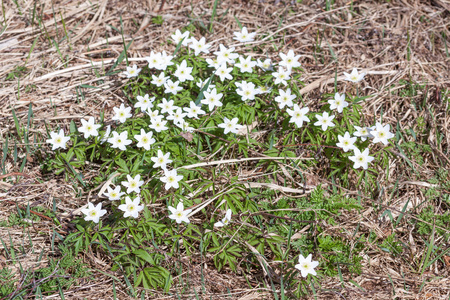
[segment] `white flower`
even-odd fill
[[[165,189],[168,190],[172,187],[175,188],[179,188],[179,186],[178,182],[183,179],[183,176],[181,175],[177,175],[177,171],[175,169],[170,171],[165,170],[165,176],[160,178],[160,179],[164,184],[165,182]]]
[[[201,101],[202,104],[205,104],[209,106],[209,110],[211,111],[213,110],[215,106],[220,107],[222,106],[222,102],[220,102],[221,97],[222,99],[223,94],[221,93],[217,94],[217,90],[215,88],[211,90],[211,92],[204,91],[203,93],[204,95],[204,99],[202,100]]]
[[[285,86],[287,85],[287,81],[288,79],[289,81],[291,72],[289,70],[285,70],[281,67],[279,67],[278,70],[278,72],[274,72],[271,74],[275,77],[275,81],[274,83],[275,85],[281,83]]]
[[[256,34],[256,32],[254,33],[250,33],[248,32],[246,27],[242,27],[242,28],[241,32],[235,32],[233,33],[235,37],[233,39],[243,43],[250,42],[254,41],[254,38]]]
[[[126,67],[126,71],[124,71],[124,73],[127,77],[128,78],[137,77],[142,69],[136,67],[138,66],[134,64],[132,67]]]
[[[284,106],[291,107],[294,105],[292,99],[293,101],[296,97],[296,96],[291,94],[291,91],[289,87],[286,91],[286,92],[280,89],[279,90],[279,97],[278,95],[275,99],[275,101],[279,103],[279,108],[283,110]]]
[[[211,45],[210,44],[206,44],[206,41],[204,37],[202,37],[198,42],[193,36],[191,39],[191,43],[188,48],[192,48],[195,52],[196,57],[198,55],[202,52],[206,54],[210,53],[209,52],[208,47],[209,49]]]
[[[151,121],[151,123],[149,126],[150,128],[156,130],[154,131],[159,132],[164,131],[168,129],[169,128],[165,126],[167,123],[167,121],[163,120],[163,117],[161,116],[153,118],[149,121]]]
[[[144,206],[143,205],[139,205],[140,203],[140,197],[138,196],[133,200],[132,200],[127,196],[125,199],[125,204],[118,205],[118,209],[122,210],[124,213],[123,217],[125,217],[125,218],[130,216],[134,218],[138,218],[138,216],[139,212],[143,210]]]
[[[249,56],[246,58],[245,58],[242,56],[240,56],[239,59],[239,63],[236,63],[235,66],[239,68],[242,73],[243,73],[247,72],[252,73],[254,65],[255,67],[257,63],[256,62],[251,60],[252,58],[253,57]]]
[[[351,137],[349,132],[345,132],[344,136],[338,135],[338,136],[339,143],[336,144],[336,146],[342,148],[344,152],[346,152],[350,150],[354,150],[356,147],[354,146],[354,142],[355,144],[357,138],[355,137]]]
[[[102,203],[97,204],[97,206],[94,206],[92,203],[88,202],[88,208],[81,209],[81,212],[86,215],[84,219],[86,221],[92,220],[94,223],[98,223],[100,218],[101,217],[106,214],[107,211],[106,210],[102,210]]]
[[[363,73],[359,74],[356,68],[353,68],[352,72],[349,74],[345,72],[344,71],[345,80],[350,81],[356,83],[362,80],[366,74],[367,73]]]
[[[193,132],[195,129],[194,128],[189,126],[189,123],[183,120],[181,122],[177,123],[175,123],[176,126],[182,129],[182,131],[189,132]]]
[[[334,100],[332,99],[328,100],[328,103],[330,104],[330,108],[331,110],[338,109],[336,110],[340,113],[342,113],[343,109],[344,108],[348,106],[348,102],[345,101],[345,94],[344,92],[341,96],[339,93],[335,93]]]
[[[177,66],[177,69],[174,74],[179,80],[181,82],[183,82],[187,80],[194,80],[193,76],[191,75],[193,67],[187,67],[187,63],[186,60],[183,60],[180,65]]]
[[[259,58],[257,61],[257,66],[261,68],[262,70],[266,71],[273,70],[273,65],[272,67],[271,59],[267,59],[263,61],[262,62]]]
[[[170,79],[168,79],[164,85],[165,89],[165,93],[171,93],[174,95],[175,95],[180,91],[184,89],[181,87],[179,87],[179,81],[174,82]]]
[[[174,105],[174,100],[171,100],[167,101],[164,97],[162,100],[162,103],[158,104],[157,106],[161,108],[161,113],[165,113],[172,114],[175,109],[178,108],[178,107]]]
[[[120,186],[116,186],[113,190],[110,186],[107,187],[108,191],[103,193],[105,194],[104,195],[108,197],[110,201],[119,200],[122,195],[126,193],[122,192]]]
[[[183,41],[182,44],[183,46],[187,46],[190,42],[189,36],[190,32],[188,31],[186,31],[183,33],[182,34],[178,28],[175,33],[176,34],[171,35],[172,40],[174,41],[177,46],[181,41]]]
[[[128,133],[129,132],[125,131],[119,134],[115,131],[112,132],[113,137],[109,138],[108,141],[108,142],[112,144],[111,147],[113,148],[117,148],[123,151],[127,150],[126,149],[126,146],[132,143],[132,141],[127,139],[128,137]]]
[[[194,118],[198,119],[198,115],[205,114],[205,110],[204,112],[201,108],[201,103],[200,105],[196,105],[194,101],[191,101],[190,103],[190,107],[184,107],[183,110],[186,111],[188,119],[189,118]]]
[[[230,73],[233,69],[232,67],[228,68],[227,69],[226,63],[224,63],[216,70],[215,75],[219,76],[219,77],[222,82],[226,79],[232,80],[231,79],[233,78],[231,74]]]
[[[127,194],[129,194],[132,192],[140,193],[140,188],[144,183],[145,182],[140,180],[140,176],[138,173],[134,178],[127,174],[127,180],[129,181],[122,181],[121,184],[127,188]]]
[[[138,95],[137,97],[138,103],[137,101],[134,106],[135,108],[139,108],[142,110],[140,111],[145,111],[148,109],[153,107],[153,102],[155,99],[155,97],[149,98],[149,96],[150,95],[146,94],[143,96]]]
[[[123,102],[119,108],[115,107],[113,107],[114,113],[115,111],[115,116],[112,117],[112,120],[117,120],[121,123],[124,123],[128,118],[132,117],[131,111],[131,107],[125,107]]]
[[[159,87],[165,84],[167,80],[168,78],[169,80],[169,76],[165,76],[164,72],[161,72],[159,76],[152,75],[152,79],[154,79],[150,82],[158,87]]]
[[[369,137],[373,137],[373,136],[370,131],[372,129],[365,127],[354,126],[357,131],[356,131],[352,134],[357,137],[360,137],[362,141],[364,141]]]
[[[288,55],[281,53],[279,55],[283,61],[278,64],[281,66],[283,66],[290,70],[293,68],[300,67],[301,65],[299,61],[298,63],[298,59],[302,56],[300,55],[295,55],[293,51],[294,50],[289,50]]]
[[[230,63],[234,63],[235,59],[239,58],[239,54],[232,52],[236,49],[233,47],[228,49],[222,44],[219,45],[220,51],[214,52],[215,55],[217,55],[217,61],[221,61]]]
[[[231,219],[232,212],[231,209],[227,209],[225,217],[221,220],[223,221],[219,221],[214,224],[214,227],[222,227],[228,225]]]
[[[70,139],[70,137],[66,137],[64,134],[64,133],[63,129],[60,129],[59,133],[53,132],[50,133],[50,137],[52,138],[46,140],[46,142],[52,144],[52,150],[57,150],[55,149],[61,148],[66,149],[66,144]]]
[[[100,144],[102,144],[107,141],[110,135],[111,131],[111,125],[107,125],[109,126],[106,126],[106,130],[102,137],[100,141]]]
[[[159,111],[155,109],[156,110],[151,111],[153,110],[149,109],[146,112],[148,116],[149,114],[150,118],[152,118],[163,117],[159,115]]]
[[[184,117],[188,114],[187,113],[183,113],[181,108],[179,106],[178,109],[175,111],[165,119],[170,120],[172,120],[174,124],[180,123],[180,122],[184,121]]]
[[[155,143],[155,139],[151,136],[153,136],[153,132],[149,131],[147,134],[144,129],[141,128],[141,134],[139,135],[135,135],[134,137],[138,142],[137,147],[143,148],[146,150],[150,150],[150,146]]]
[[[313,269],[319,265],[319,261],[312,261],[312,256],[310,253],[306,258],[301,255],[299,257],[299,263],[294,266],[299,270],[300,270],[301,274],[303,277],[307,277],[308,274],[311,274],[315,276],[317,275],[316,271]]]
[[[171,61],[173,58],[173,56],[171,55],[167,55],[167,54],[164,50],[160,56],[159,66],[158,64],[155,68],[159,70],[166,70],[167,67],[172,65],[175,64]]]
[[[224,117],[224,123],[218,124],[218,128],[219,127],[224,129],[224,134],[226,134],[230,132],[235,133],[237,133],[239,129],[243,128],[244,126],[237,124],[238,120],[238,118],[234,118],[231,120],[227,119],[229,118]]]
[[[148,66],[150,69],[155,68],[159,69],[160,68],[161,60],[162,62],[162,57],[161,53],[154,53],[152,50],[151,53],[149,57],[147,58],[146,59],[148,63]]]
[[[336,117],[334,116],[329,116],[328,112],[324,112],[322,116],[317,114],[316,117],[319,120],[313,125],[320,126],[321,126],[323,131],[326,131],[328,127],[333,127],[336,125],[331,121]]]
[[[359,167],[363,167],[363,169],[367,169],[368,167],[368,163],[374,160],[374,157],[370,156],[369,155],[369,149],[367,148],[362,152],[358,149],[356,147],[352,150],[354,150],[354,156],[350,156],[349,159],[354,162],[354,166],[353,167],[354,169],[358,169]]]
[[[173,214],[169,215],[169,218],[174,220],[179,224],[183,221],[187,223],[191,223],[190,222],[188,218],[188,214],[193,210],[191,209],[184,210],[184,206],[182,202],[178,203],[176,210],[174,207],[170,206],[168,207],[169,211]]]
[[[390,132],[390,125],[388,124],[383,127],[383,125],[381,123],[377,122],[375,126],[375,129],[370,133],[372,134],[374,138],[373,143],[381,142],[382,143],[385,145],[389,144],[388,143],[388,139],[395,137],[394,136],[394,134]]]
[[[304,121],[306,123],[311,121],[310,120],[306,115],[309,111],[309,107],[305,107],[301,109],[299,108],[298,104],[294,104],[294,109],[292,110],[288,108],[286,111],[291,117],[289,123],[295,123],[298,128],[302,127]]]
[[[268,86],[260,86],[258,89],[259,94],[263,94],[270,93],[272,89],[273,88],[269,88]]]
[[[98,124],[95,124],[94,117],[90,117],[88,121],[81,119],[82,126],[78,128],[78,131],[82,133],[84,133],[84,138],[86,139],[90,137],[91,136],[98,136],[98,128],[100,128],[102,126]]]
[[[242,101],[250,100],[254,100],[259,91],[256,87],[252,82],[248,82],[244,81],[241,83],[236,82],[236,85],[239,87],[236,91],[237,95],[238,94],[242,97]]]
[[[208,67],[209,67],[213,68],[217,70],[218,68],[224,64],[226,64],[226,61],[222,60],[220,60],[217,58],[212,58],[214,59],[208,58],[206,60],[207,64],[208,62]]]
[[[153,166],[153,168],[161,167],[162,169],[166,169],[167,164],[169,164],[173,161],[169,159],[170,155],[170,152],[165,153],[165,154],[160,150],[158,150],[157,155],[157,157],[151,157],[151,160],[155,163]]]

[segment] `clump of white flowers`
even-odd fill
[[[245,106],[254,106],[264,96],[282,118],[289,118],[289,126],[300,131],[309,126],[313,129],[310,118],[316,118],[315,130],[324,135],[335,132],[337,137],[335,144],[338,151],[351,152],[345,156],[353,163],[353,169],[368,169],[370,164],[375,158],[369,155],[369,145],[361,143],[371,138],[372,142],[387,145],[394,134],[390,132],[390,125],[377,122],[374,127],[356,126],[342,130],[339,125],[340,116],[353,106],[351,95],[335,92],[334,97],[323,106],[329,110],[311,112],[302,100],[296,84],[291,82],[291,78],[298,78],[297,69],[301,67],[301,55],[296,53],[291,49],[286,53],[279,53],[278,63],[269,58],[257,59],[248,54],[239,54],[235,47],[219,44],[217,51],[212,52],[215,46],[207,42],[205,37],[196,38],[187,31],[176,30],[170,37],[177,46],[184,46],[189,58],[183,56],[182,61],[176,61],[175,57],[164,52],[150,52],[146,59],[147,84],[151,86],[145,94],[139,89],[133,106],[127,106],[124,102],[118,107],[113,107],[113,114],[109,118],[112,125],[96,124],[93,116],[87,120],[80,119],[81,125],[77,131],[83,134],[85,139],[91,138],[100,143],[108,142],[113,152],[133,150],[126,153],[144,153],[152,169],[152,176],[157,177],[166,191],[181,189],[179,185],[188,185],[184,180],[183,171],[179,173],[182,162],[164,147],[165,139],[160,137],[170,134],[174,131],[188,139],[196,135],[202,129],[192,125],[194,120],[206,121],[214,117],[213,129],[220,128],[220,133],[234,135],[248,125],[245,118],[232,116],[227,105],[233,100]],[[132,174],[120,174],[127,179],[104,188],[103,196],[108,198],[112,204],[121,203],[117,208],[123,212],[123,218],[138,218],[145,205],[141,200],[141,191],[147,188],[151,177],[144,174],[137,174],[137,169],[130,168]],[[319,264],[310,253],[307,257],[299,256],[299,263],[295,265],[304,278],[309,274],[316,275],[315,267]],[[176,208],[169,206],[169,218],[179,224],[183,223],[189,224],[190,209],[185,209],[183,203],[179,202]],[[86,208],[82,209],[86,221],[98,222],[107,211],[102,209],[102,202],[95,206],[89,202]],[[61,128],[58,132],[51,132],[47,143],[52,144],[52,150],[66,149],[69,138]],[[233,39],[241,43],[249,43],[255,40],[256,34],[243,27],[240,31],[234,32]],[[141,69],[136,65],[126,67],[123,73],[126,77],[138,82]],[[345,80],[355,83],[361,82],[366,74],[359,73],[355,67],[350,74],[344,72]],[[213,227],[224,227],[230,223],[232,212],[229,208],[223,219],[215,223]],[[270,80],[262,81],[252,80],[255,73],[267,75]],[[198,62],[202,62],[205,67],[200,73],[205,78],[198,78]],[[127,126],[133,118],[140,118],[140,122],[134,123],[133,127]],[[134,124],[146,124],[139,127]]]

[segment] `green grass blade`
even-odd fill
[[[430,241],[428,244],[426,255],[424,258],[423,262],[421,265],[421,275],[423,275],[423,274],[428,267],[430,266],[429,261],[432,251],[433,253],[435,234],[435,227],[433,223],[433,225],[432,232],[430,237]]]

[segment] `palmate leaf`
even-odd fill
[[[154,267],[149,267],[145,268],[141,271],[137,277],[135,282],[135,286],[142,286],[148,289],[156,289],[161,288],[165,290],[163,291],[168,291],[173,281],[171,274],[168,270],[159,266]]]

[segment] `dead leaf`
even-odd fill
[[[193,136],[192,133],[187,132],[184,132],[180,133],[180,135],[181,136],[189,142],[191,142],[193,140]]]
[[[443,255],[445,256],[443,256],[445,264],[448,268],[450,268],[450,256]]]

